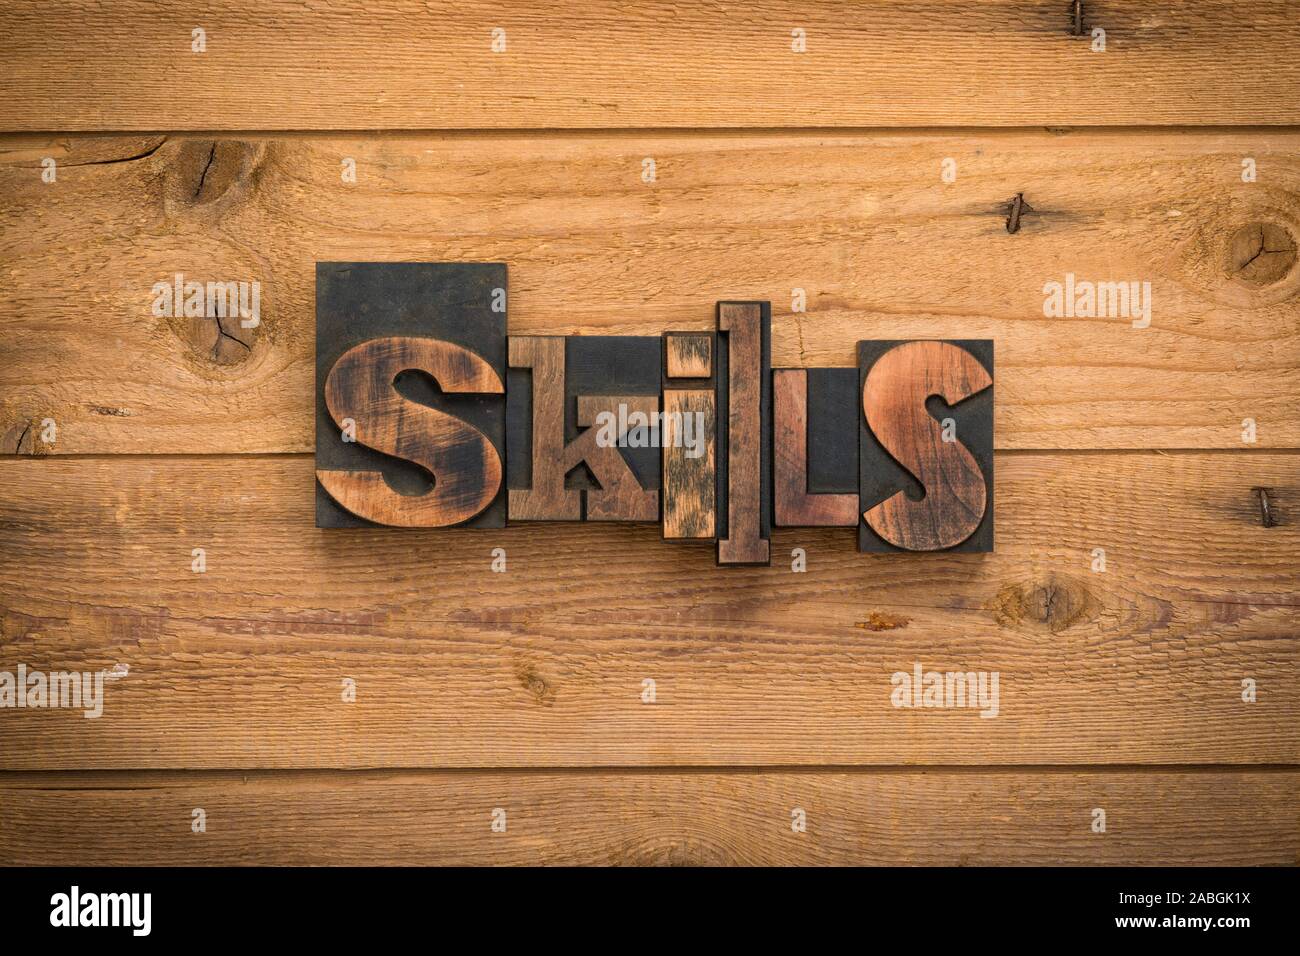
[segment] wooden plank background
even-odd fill
[[[1062,2],[482,4],[115,3],[0,4],[0,305],[0,670],[120,669],[97,721],[68,710],[0,710],[0,863],[1300,863],[1300,521],[1300,266],[1299,23],[1285,2],[1083,3],[1084,26],[1107,30],[1107,52],[1093,52]],[[518,527],[499,532],[318,532],[312,525],[313,263],[333,259],[507,261],[512,332],[633,334],[710,327],[716,299],[771,299],[774,365],[850,365],[858,338],[993,337],[998,351],[996,554],[858,556],[850,530],[778,531],[772,569],[714,569],[710,548],[664,544],[653,527]],[[152,285],[176,274],[262,283],[262,326],[248,330],[151,315]],[[1000,671],[1000,715],[892,708],[889,675],[923,667]],[[1043,286],[1065,277],[1152,282],[1153,321],[1044,317]],[[1009,232],[1009,205],[1019,194],[1030,209]],[[207,53],[189,52],[193,27],[207,30]],[[208,810],[208,832],[191,833],[192,808]],[[505,575],[488,569],[496,546],[509,552]],[[1092,833],[1092,808],[1107,808],[1108,832]],[[794,547],[808,552],[807,574],[790,573]],[[794,807],[808,811],[808,833],[790,831]],[[808,53],[790,52],[793,28],[806,30]],[[508,811],[507,833],[490,830],[495,807]],[[192,548],[206,550],[207,572],[191,572]],[[492,28],[506,29],[506,52],[491,52]]]
[[[663,543],[656,526],[519,526],[500,531],[318,531],[302,501],[312,487],[312,460],[298,457],[137,457],[11,460],[0,464],[10,542],[0,563],[0,587],[17,597],[3,620],[6,641],[30,666],[53,670],[75,648],[91,668],[129,665],[130,676],[109,686],[108,720],[55,711],[15,713],[0,766],[15,768],[425,766],[549,766],[679,764],[1281,763],[1300,755],[1300,653],[1291,639],[1300,600],[1300,524],[1261,528],[1251,486],[1268,485],[1283,502],[1300,494],[1294,454],[1005,454],[998,462],[996,555],[878,557],[858,555],[852,529],[779,531],[771,569],[716,569],[711,547]],[[890,675],[920,660],[930,670],[1000,670],[1002,703],[996,720],[968,711],[898,711],[890,705]],[[1267,689],[1253,706],[1239,699],[1245,676]],[[342,679],[357,681],[357,703],[339,704]],[[792,548],[807,550],[808,572],[790,573]],[[489,571],[496,546],[507,550],[507,573]],[[641,703],[642,680],[656,680],[657,704]],[[194,547],[206,549],[207,572],[190,571]],[[1096,546],[1107,552],[1107,572],[1090,571]]]
[[[202,865],[527,864],[542,860],[559,864],[718,865],[1027,865],[1289,865],[1300,853],[1296,831],[1271,824],[1292,814],[1300,775],[1293,771],[1115,769],[1101,774],[1045,769],[1026,772],[1001,769],[967,773],[908,770],[615,771],[606,773],[510,772],[211,773],[137,772],[129,774],[8,775],[0,784],[0,837],[18,865],[45,865],[72,842],[85,862],[101,865]],[[1107,833],[1093,834],[1088,825],[1095,807],[1107,808]],[[197,835],[191,828],[195,808],[205,811],[207,831]],[[804,810],[807,830],[797,834],[791,827],[793,811]],[[491,831],[494,810],[504,810],[505,832]]]
[[[481,0],[374,0],[365,4],[219,1],[186,3],[128,0],[23,4],[10,1],[0,47],[11,93],[0,106],[0,126],[15,130],[575,128],[709,127],[1146,125],[1153,124],[1294,125],[1300,118],[1300,25],[1288,0],[1216,0],[1155,4],[1132,0],[1083,0],[1084,36],[1079,36],[1070,0],[923,0],[841,3],[834,0],[750,0],[728,3],[515,0],[507,5]],[[191,53],[192,29],[206,30],[207,52]],[[1092,27],[1107,31],[1107,51],[1092,52]],[[805,31],[806,53],[792,52],[794,29]],[[504,30],[505,51],[492,51],[493,29]]]
[[[376,259],[502,261],[509,263],[511,331],[535,334],[656,334],[668,328],[710,328],[717,298],[772,300],[774,366],[853,365],[858,338],[994,337],[999,369],[996,438],[999,448],[1240,448],[1242,419],[1257,421],[1257,447],[1300,447],[1293,397],[1300,392],[1296,249],[1262,254],[1271,271],[1256,276],[1261,248],[1232,241],[1268,226],[1299,233],[1300,137],[1295,132],[1131,135],[1023,131],[997,134],[619,134],[241,139],[21,137],[4,142],[0,162],[11,330],[0,378],[0,447],[11,452],[32,421],[53,416],[61,430],[53,453],[307,452],[313,448],[314,261]],[[176,274],[261,278],[265,325],[222,336],[212,320],[156,319],[150,313],[153,284]],[[1043,285],[1069,273],[1094,278],[1152,282],[1152,327],[1136,330],[1128,318],[1043,320]],[[1033,206],[1014,235],[1007,232],[1008,202],[1019,193]],[[45,155],[62,164],[54,189],[38,176]],[[1241,182],[1242,156],[1256,160],[1264,181]],[[943,184],[939,166],[949,156],[957,161],[958,182]],[[358,182],[341,182],[341,159],[356,160]],[[656,183],[640,179],[646,156],[656,158]],[[796,287],[806,293],[807,313],[790,311]],[[88,308],[98,334],[85,335]]]

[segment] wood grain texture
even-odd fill
[[[92,721],[67,710],[9,710],[0,721],[0,768],[85,768],[669,765],[1296,762],[1300,756],[1300,654],[1295,639],[1300,589],[1300,458],[1293,454],[1222,453],[1005,455],[998,459],[999,548],[996,554],[859,555],[850,528],[777,531],[772,568],[715,569],[710,547],[664,543],[655,525],[536,525],[493,531],[375,529],[359,535],[316,531],[312,525],[309,457],[22,459],[0,460],[0,628],[0,669],[130,668],[107,689],[104,717]],[[1000,715],[984,720],[973,711],[905,710],[890,706],[890,675],[919,661],[926,669],[1000,671]],[[1262,527],[1254,486],[1270,486],[1278,525]],[[792,548],[807,549],[807,573],[790,573]],[[508,573],[490,572],[495,547],[508,550]],[[207,573],[191,572],[193,547],[206,548]],[[1257,680],[1258,702],[1241,702],[1241,680]],[[358,682],[355,704],[340,701],[343,678]],[[657,680],[657,703],[640,701],[646,678]],[[1106,549],[1106,572],[1091,571],[1097,547]]]
[[[659,411],[660,399],[658,395],[617,395],[605,396],[581,395],[577,398],[577,425],[585,430],[567,446],[562,460],[564,473],[582,465],[589,469],[599,487],[585,490],[585,519],[600,521],[659,521],[659,491],[643,488],[618,445],[602,445],[599,439],[601,434],[601,416],[610,416],[617,423],[621,411],[628,416],[638,416],[646,423]],[[623,441],[637,426],[631,429],[613,428],[617,441]],[[649,424],[639,425],[648,437]]]
[[[552,336],[510,336],[509,341],[509,361],[511,368],[529,369],[530,426],[528,447],[516,446],[508,449],[512,458],[527,459],[530,463],[527,482],[513,481],[508,492],[508,516],[515,520],[580,520],[582,516],[582,491],[565,487],[566,466],[565,405],[565,348],[563,339]],[[511,405],[511,412],[518,415],[520,406]]]
[[[1300,861],[1300,830],[1295,826],[1297,771],[1024,771],[947,772],[930,769],[889,771],[637,772],[472,772],[30,774],[0,776],[0,863],[12,865],[363,865],[367,864],[770,865],[1294,865]],[[1091,833],[1091,810],[1106,808],[1107,833]],[[191,833],[191,811],[205,809],[207,832]],[[794,809],[803,809],[808,829],[800,834],[790,828]],[[506,811],[506,832],[491,832],[492,811]]]
[[[676,333],[665,333],[665,376],[670,379],[693,378],[709,378],[712,374],[712,350],[713,336],[706,334]]]
[[[0,710],[0,863],[1299,864],[1300,702],[1300,416],[1300,21],[1287,0],[1087,0],[1076,24],[1068,0],[679,3],[399,0],[353,3],[0,2],[0,668],[119,668],[97,720],[69,710]],[[708,544],[663,541],[656,525],[529,524],[506,529],[317,531],[312,523],[316,262],[369,260],[509,263],[512,335],[658,337],[668,329],[713,334],[717,300],[773,302],[772,364],[852,367],[859,339],[996,339],[998,553],[858,555],[851,528],[785,529],[772,536],[773,566],[717,570]],[[891,673],[915,667],[999,672],[999,714],[891,706]],[[261,324],[154,312],[151,289],[179,274],[206,283],[261,282]],[[1150,284],[1150,327],[1126,313],[1050,315],[1048,289],[1072,282]],[[844,458],[809,443],[807,491],[846,493]],[[809,425],[838,432],[841,383],[832,376],[809,386]],[[667,470],[627,455],[643,488],[667,484]],[[578,404],[566,381],[559,433],[572,440]],[[509,811],[507,833],[490,832],[493,807]],[[790,832],[792,808],[808,811],[808,833]],[[1107,808],[1107,834],[1089,830],[1095,806]],[[191,809],[202,806],[209,832],[190,833]],[[594,483],[580,466],[567,479],[586,495]],[[807,573],[791,573],[792,549],[807,552]]]
[[[1300,135],[1294,132],[976,132],[855,135],[823,133],[492,135],[192,139],[10,136],[0,141],[0,301],[6,320],[0,343],[0,449],[28,453],[310,452],[313,440],[313,268],[317,260],[505,261],[510,267],[510,331],[515,334],[657,334],[670,329],[712,330],[714,303],[723,296],[773,301],[773,362],[779,366],[850,366],[860,338],[994,338],[998,348],[997,438],[1002,448],[1241,448],[1243,419],[1257,422],[1257,447],[1300,447],[1294,399],[1300,392],[1300,269],[1286,252],[1268,255],[1270,271],[1256,275],[1265,222],[1300,236]],[[206,279],[258,279],[262,284],[262,325],[252,330],[150,315],[151,286],[178,273]],[[1043,286],[1070,273],[1087,280],[1150,280],[1154,305],[1151,327],[1136,330],[1128,318],[1045,318]],[[1007,232],[1007,201],[1021,192],[1032,207],[1014,235]],[[57,183],[41,183],[40,160],[48,155],[60,162]],[[641,158],[657,158],[657,182],[641,182]],[[1242,157],[1257,160],[1259,181],[1241,182]],[[344,156],[358,163],[355,185],[339,178]],[[959,165],[955,184],[939,180],[945,156]],[[59,423],[55,444],[39,441],[47,416]],[[806,291],[807,313],[790,311],[794,288]]]
[[[384,0],[364,5],[262,2],[254,10],[236,0],[215,0],[199,10],[178,2],[76,0],[33,6],[6,2],[0,61],[8,93],[0,107],[0,129],[73,130],[591,127],[1272,124],[1300,123],[1300,27],[1285,0],[1214,0],[1156,7],[1138,0],[1088,0],[1085,27],[1106,29],[1106,52],[1092,52],[1090,35],[1077,36],[1068,1],[1024,0],[837,3],[832,0],[755,0],[744,5],[530,1],[510,3]],[[207,32],[207,52],[191,52],[191,32],[197,25]],[[504,30],[505,50],[493,53],[493,29]],[[804,30],[806,52],[796,53],[794,30]]]
[[[662,431],[663,487],[663,537],[669,540],[714,539],[717,523],[716,490],[716,392],[712,390],[668,388],[663,391],[664,421]]]
[[[858,522],[858,495],[852,494],[810,493],[808,469],[808,372],[803,369],[779,369],[773,371],[774,521],[777,526],[795,527],[856,526]],[[831,440],[853,444],[857,439],[856,427],[851,434],[834,436]]]
[[[717,554],[719,564],[768,564],[770,560],[770,476],[771,465],[770,332],[769,304],[754,302],[719,302],[718,307],[718,329],[723,358],[719,367],[718,447],[720,453],[718,475],[718,511],[727,520],[718,531]]]

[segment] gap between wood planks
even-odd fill
[[[260,782],[265,783],[288,782],[350,783],[378,781],[419,783],[428,778],[489,774],[518,777],[541,776],[717,776],[898,775],[928,774],[962,776],[1071,774],[1076,775],[1115,775],[1137,773],[1167,776],[1252,774],[1287,774],[1300,770],[1300,764],[1150,764],[1118,763],[1114,764],[988,764],[984,765],[924,764],[623,765],[599,766],[412,766],[369,768],[158,768],[95,770],[0,770],[0,790],[7,788],[40,791],[162,789],[193,783]]]
[[[170,139],[323,140],[363,137],[368,140],[443,139],[503,139],[532,136],[560,139],[578,139],[601,137],[635,140],[650,136],[694,137],[716,139],[746,139],[758,136],[782,136],[794,139],[818,139],[830,136],[932,137],[952,138],[969,136],[1007,138],[1035,132],[1061,136],[1077,135],[1126,137],[1157,136],[1172,138],[1196,134],[1244,136],[1300,132],[1300,124],[1281,124],[1238,126],[1219,124],[1197,124],[1177,126],[1140,125],[1068,126],[1031,125],[996,127],[972,126],[845,126],[803,127],[781,126],[726,127],[601,127],[579,128],[530,127],[387,129],[356,128],[309,130],[186,129],[0,130],[0,151],[13,142],[54,138],[69,139],[161,137],[161,141],[140,155],[73,165],[94,165],[145,158]]]

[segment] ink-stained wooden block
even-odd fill
[[[717,526],[716,493],[716,392],[712,389],[666,389],[663,394],[663,424],[661,430],[663,465],[662,495],[663,499],[663,537],[668,540],[714,538]]]
[[[858,494],[860,481],[858,441],[859,423],[862,416],[859,383],[859,370],[855,367],[807,368],[808,454],[808,491],[813,494]]]
[[[660,450],[650,429],[659,410],[661,349],[660,337],[604,336],[535,337],[510,336],[507,408],[507,479],[511,520],[586,520],[655,521],[659,519]]]
[[[711,377],[713,366],[713,335],[708,333],[670,332],[664,334],[665,350],[665,375],[671,379],[699,379]]]
[[[857,407],[857,369],[778,369],[773,371],[773,469],[774,523],[778,526],[857,526],[858,518]],[[812,407],[812,381],[818,382],[816,417]],[[818,490],[814,490],[812,458],[816,449]],[[835,486],[835,491],[822,490],[827,484]]]
[[[770,302],[719,302],[716,360],[718,381],[718,564],[769,564],[770,558],[772,449],[771,444]]]
[[[860,402],[860,498],[859,551],[874,552],[950,550],[964,552],[992,552],[994,539],[993,406],[994,349],[992,340],[926,341],[864,341],[858,343]]]
[[[507,269],[501,263],[419,263],[321,262],[316,269],[316,523],[318,527],[354,527],[371,525],[503,527],[507,516],[504,486]]]
[[[667,331],[662,334],[662,365],[661,389],[666,390],[671,389],[717,389],[717,369],[718,337],[716,332],[678,331]]]
[[[718,522],[717,507],[717,418],[716,332],[668,331],[663,334],[663,374],[662,378],[664,421],[661,430],[663,469],[662,494],[663,535],[665,540],[696,540],[716,538]],[[702,420],[704,432],[698,430]]]

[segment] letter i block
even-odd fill
[[[926,341],[863,341],[858,343],[860,420],[859,552],[929,551],[991,552],[994,538],[993,430],[994,352],[992,340]]]
[[[378,524],[411,527],[464,526],[501,528],[506,520],[505,493],[506,266],[498,263],[317,263],[316,314],[316,526],[353,527]]]
[[[661,430],[663,453],[663,536],[665,540],[713,540],[717,526],[717,446],[716,335],[709,332],[668,332],[663,335],[663,419]]]

